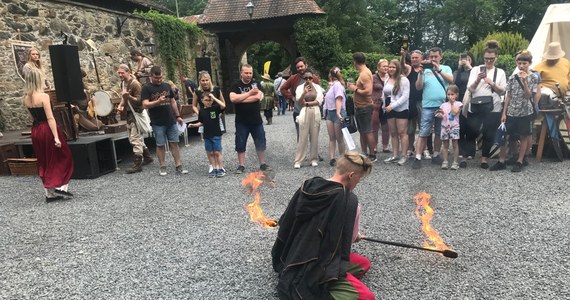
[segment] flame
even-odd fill
[[[441,250],[449,250],[450,248],[445,244],[439,233],[429,224],[434,214],[434,211],[430,205],[431,195],[424,192],[421,192],[415,196],[415,201],[417,205],[415,212],[416,216],[421,220],[422,224],[421,228],[424,233],[427,237],[427,239],[424,239],[424,245],[423,247],[432,249]]]
[[[246,188],[246,192],[249,194],[254,194],[254,198],[253,202],[246,204],[245,207],[249,213],[251,221],[259,223],[262,227],[266,228],[277,227],[277,221],[273,219],[270,219],[264,216],[263,212],[259,204],[261,200],[261,195],[258,189],[264,181],[266,175],[261,171],[253,172],[248,174],[245,179],[243,179],[241,183],[244,188]]]

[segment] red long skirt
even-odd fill
[[[57,131],[62,146],[59,148],[55,146],[54,138],[47,122],[40,122],[32,127],[31,135],[33,148],[38,162],[39,170],[39,174],[45,188],[57,188],[69,183],[74,170],[74,163],[71,151],[62,132],[58,126]]]

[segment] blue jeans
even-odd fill
[[[286,97],[281,95],[282,96],[278,96],[278,113],[284,114],[288,107],[288,105]]]

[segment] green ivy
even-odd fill
[[[2,110],[0,110],[0,132],[4,131],[5,129],[5,120]]]
[[[196,44],[203,33],[202,29],[195,24],[186,22],[173,16],[160,13],[156,11],[151,10],[147,12],[134,12],[137,14],[147,18],[153,23],[153,27],[157,40],[157,45],[159,55],[165,66],[168,78],[174,81],[177,79],[176,73],[177,67],[180,70],[186,70],[188,66],[189,45]]]

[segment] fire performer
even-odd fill
[[[328,179],[317,177],[305,181],[300,189],[296,192],[279,221],[280,226],[277,238],[272,250],[273,268],[279,273],[278,292],[280,299],[375,299],[374,295],[359,279],[366,273],[370,266],[370,261],[364,257],[351,252],[352,243],[359,240],[359,220],[360,210],[357,197],[352,191],[363,177],[370,174],[372,167],[371,159],[351,150],[342,155],[337,161],[334,175]]]

